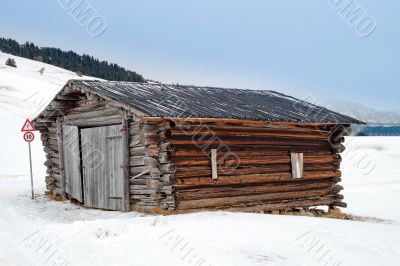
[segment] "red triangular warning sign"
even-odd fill
[[[35,127],[34,127],[29,119],[26,119],[26,120],[21,130],[23,132],[32,131],[36,131]]]

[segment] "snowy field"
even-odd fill
[[[365,222],[308,217],[219,212],[212,212],[167,216],[156,216],[85,209],[67,202],[48,201],[44,196],[44,157],[37,133],[33,145],[35,190],[36,200],[30,200],[29,166],[27,159],[27,144],[23,142],[20,130],[26,116],[32,116],[51,99],[68,79],[77,77],[74,73],[55,67],[15,57],[18,69],[4,66],[5,59],[12,56],[0,53],[0,106],[1,110],[0,193],[0,265],[183,265],[213,266],[276,265],[400,265],[400,137],[351,137],[346,140],[347,149],[343,155],[343,193],[349,208],[344,210],[350,214],[381,218],[374,222]],[[46,68],[42,76],[39,71],[42,67]]]

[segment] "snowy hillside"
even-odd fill
[[[27,117],[32,118],[42,110],[69,79],[90,79],[90,77],[80,77],[76,74],[61,68],[35,61],[19,57],[14,56],[0,52],[0,107],[1,113],[0,122],[1,126],[0,129],[1,135],[0,142],[0,146],[5,152],[0,153],[0,158],[1,164],[0,171],[0,175],[25,175],[29,173],[29,165],[27,159],[27,145],[22,139],[21,127]],[[42,147],[39,141],[34,141],[33,146],[34,160],[38,162],[43,161]],[[8,58],[16,60],[17,68],[6,66],[5,63]],[[35,165],[35,173],[43,173],[44,167]],[[42,69],[43,74],[39,73]]]
[[[321,105],[327,108],[340,113],[357,119],[365,122],[369,124],[400,124],[400,113],[395,112],[383,111],[368,107],[361,104],[343,101],[330,101],[328,102],[322,102]]]
[[[343,155],[343,193],[349,208],[345,211],[355,215],[376,217],[381,219],[369,219],[365,222],[311,217],[219,212],[208,212],[169,216],[147,215],[132,212],[126,213],[86,209],[67,202],[50,201],[44,195],[44,158],[38,132],[33,143],[36,199],[30,200],[29,168],[27,158],[27,144],[23,142],[20,130],[26,116],[32,117],[46,105],[68,79],[79,78],[74,73],[52,66],[0,53],[0,105],[1,109],[0,194],[0,265],[154,265],[199,266],[318,265],[334,266],[345,265],[400,265],[400,168],[400,137],[351,137],[346,140],[347,149]],[[5,67],[4,63],[8,57],[15,58],[18,68]],[[42,75],[38,72],[42,67],[46,68]]]

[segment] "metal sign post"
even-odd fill
[[[31,191],[31,195],[33,200],[34,198],[33,177],[32,160],[31,147],[31,143],[34,139],[35,137],[32,131],[34,131],[36,130],[30,121],[27,119],[21,131],[24,132],[23,139],[27,142],[28,142],[29,155],[30,171]]]
[[[34,195],[33,180],[32,162],[31,151],[31,142],[28,142],[29,151],[29,155],[30,169],[30,175],[31,185],[31,189],[32,199],[34,199]]]

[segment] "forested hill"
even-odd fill
[[[16,41],[12,39],[0,38],[0,51],[14,55],[43,62],[69,70],[84,75],[110,80],[119,81],[125,81],[144,82],[144,78],[138,73],[131,71],[112,63],[108,63],[107,61],[100,61],[92,56],[84,54],[85,55],[80,55],[72,51],[62,51],[61,49],[48,47],[39,47],[31,43],[27,42],[24,44],[20,44]]]

